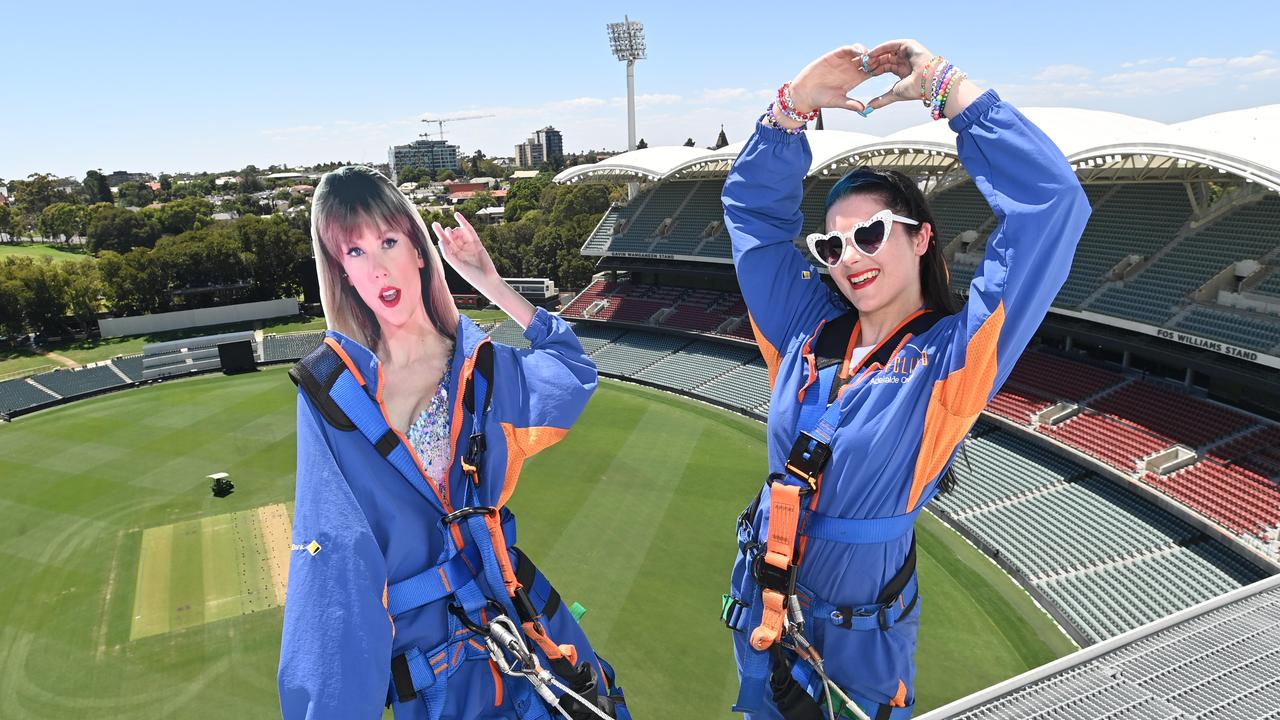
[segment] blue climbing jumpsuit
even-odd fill
[[[1007,378],[1068,275],[1074,250],[1091,212],[1085,194],[1063,154],[1048,137],[994,91],[987,91],[949,124],[956,133],[959,158],[998,218],[963,309],[902,344],[889,363],[863,368],[838,397],[842,414],[832,439],[832,452],[807,523],[820,519],[835,528],[849,518],[890,518],[902,533],[886,541],[852,543],[798,532],[805,543],[797,581],[809,637],[825,658],[827,674],[871,716],[909,717],[915,698],[914,656],[920,608],[914,577],[890,608],[876,605],[877,595],[903,565],[913,542],[912,520],[936,490],[936,483],[984,406]],[[819,401],[813,380],[812,347],[821,324],[849,312],[845,298],[820,281],[818,271],[792,244],[802,231],[802,182],[812,163],[806,136],[792,135],[760,124],[739,155],[724,186],[723,201],[739,283],[773,384],[768,429],[769,471],[781,473],[797,435],[801,405]],[[732,590],[740,611],[733,642],[742,686],[736,709],[756,718],[780,718],[763,678],[771,666],[768,652],[756,652],[747,640],[760,619],[760,592],[749,571],[750,556],[760,552],[771,503],[767,485],[753,514],[740,526],[740,553],[732,573]],[[801,660],[791,673],[817,698],[821,685]]]
[[[418,607],[405,608],[396,584],[440,563],[452,549],[441,523],[444,508],[503,504],[513,490],[524,459],[561,439],[585,407],[597,384],[597,371],[566,322],[539,308],[524,335],[533,345],[527,351],[494,343],[492,404],[483,422],[486,441],[478,487],[464,476],[458,460],[466,453],[472,416],[455,390],[489,337],[467,317],[459,317],[450,381],[452,462],[447,485],[428,478],[410,462],[394,467],[361,432],[335,427],[301,388],[298,395],[296,500],[278,683],[283,718],[381,718],[386,701],[393,699],[396,718],[459,719],[545,717],[545,705],[529,692],[527,680],[499,675],[491,665],[481,639],[463,629],[445,609],[453,595]],[[344,361],[365,387],[367,404],[378,413],[382,380],[378,360],[367,348],[331,330],[325,340],[341,349]],[[547,634],[555,642],[575,645],[579,658],[600,666],[589,642],[567,608],[545,621]],[[413,659],[414,685],[422,687],[412,701],[400,702],[392,684],[391,659],[406,652]],[[477,570],[471,596],[499,600],[504,596],[501,580],[488,569]],[[551,588],[539,573],[529,592],[538,610],[543,611]],[[507,544],[516,542],[514,518],[502,511]],[[343,409],[352,417],[367,410],[354,401]],[[459,523],[466,543],[480,543]],[[460,591],[440,574],[447,590]],[[515,565],[519,554],[504,548]]]

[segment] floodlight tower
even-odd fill
[[[634,89],[634,66],[636,61],[646,58],[646,47],[642,22],[630,21],[628,16],[624,16],[624,21],[620,23],[608,23],[607,28],[612,52],[618,60],[626,63],[627,72],[628,128],[628,150],[636,150],[635,94]],[[634,198],[638,191],[637,183],[628,183],[629,198]]]

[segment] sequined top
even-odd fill
[[[450,409],[448,385],[454,353],[450,352],[445,366],[444,373],[428,406],[415,420],[408,431],[407,436],[428,475],[435,480],[447,476],[451,458],[451,449],[449,445],[449,431]]]

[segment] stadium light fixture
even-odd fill
[[[627,79],[628,147],[628,151],[634,151],[636,147],[635,95],[634,86],[634,66],[636,61],[647,58],[647,51],[642,22],[632,21],[625,15],[622,23],[608,23],[607,28],[611,50],[618,60],[626,63]],[[638,182],[628,182],[628,202],[638,194]]]
[[[630,21],[628,16],[624,16],[624,22],[607,24],[610,46],[613,53],[618,60],[626,63],[628,94],[628,150],[636,150],[634,66],[637,60],[646,59],[647,51],[642,23],[638,21]]]

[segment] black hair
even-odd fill
[[[903,225],[912,236],[918,235],[927,222],[934,233],[928,248],[921,258],[920,281],[925,306],[948,315],[958,312],[960,304],[955,294],[951,291],[949,271],[941,247],[941,239],[930,208],[922,192],[908,176],[900,172],[862,166],[846,174],[831,188],[826,200],[826,212],[841,198],[857,194],[873,195],[882,201],[893,213],[919,221],[919,225]]]

